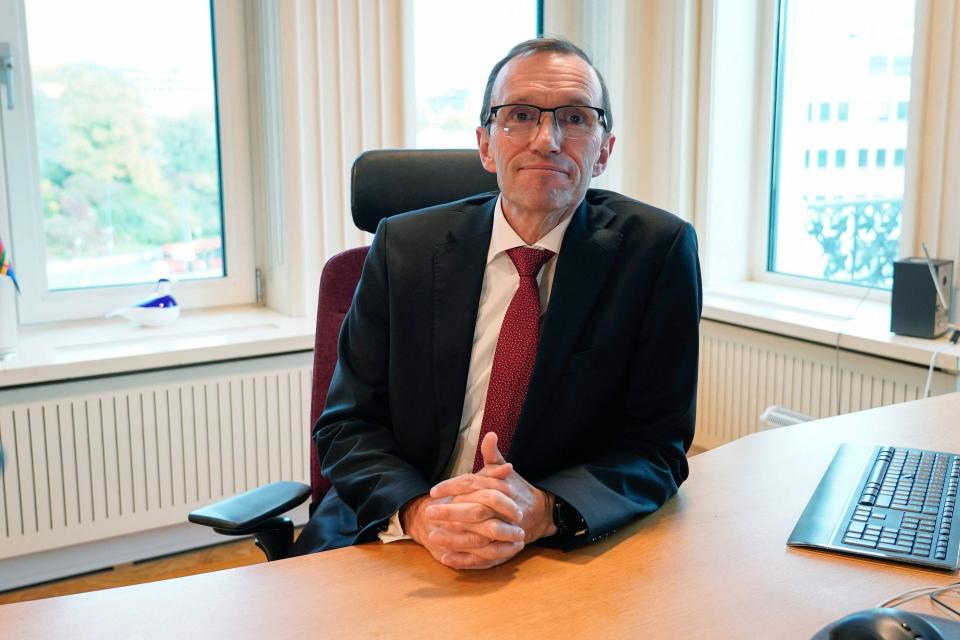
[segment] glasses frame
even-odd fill
[[[589,109],[596,112],[604,132],[609,132],[607,124],[605,109],[588,105],[577,104],[563,105],[552,108],[544,108],[536,105],[525,103],[507,103],[490,107],[484,126],[490,127],[497,113],[500,109],[508,107],[527,107],[539,110],[539,116],[536,125],[538,129],[544,113],[549,113],[553,114],[554,124],[562,131],[556,117],[556,111],[572,107]]]

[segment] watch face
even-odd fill
[[[555,499],[553,514],[553,520],[559,534],[567,534],[569,527],[568,516],[567,512],[569,508],[566,502],[559,498]]]

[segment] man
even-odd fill
[[[490,72],[477,136],[483,167],[496,174],[501,191],[386,219],[380,223],[340,337],[339,360],[316,433],[323,473],[333,484],[297,543],[300,554],[367,541],[413,538],[443,564],[456,568],[484,568],[506,562],[532,541],[569,548],[599,539],[631,519],[653,512],[675,493],[688,472],[685,455],[693,436],[701,290],[695,235],[690,225],[667,213],[610,192],[588,190],[591,179],[603,173],[614,146],[609,98],[601,77],[584,53],[566,41],[539,39],[519,44]]]

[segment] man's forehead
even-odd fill
[[[601,96],[599,77],[591,65],[575,54],[559,51],[546,51],[524,54],[512,59],[501,69],[494,84],[493,95],[496,99],[515,101],[529,99],[542,92],[556,92],[585,100],[599,100]]]

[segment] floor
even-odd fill
[[[106,570],[17,590],[0,593],[0,605],[5,604],[143,583],[265,562],[263,554],[250,539],[232,542],[159,558],[123,565]]]

